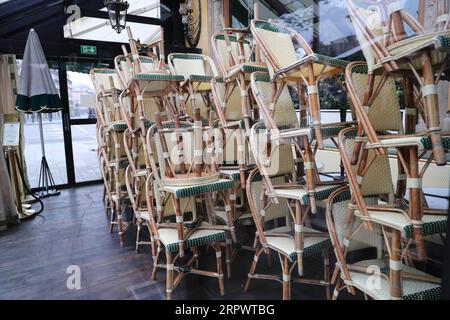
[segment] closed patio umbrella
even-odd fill
[[[54,186],[55,184],[46,159],[45,154],[44,139],[41,113],[57,112],[62,109],[61,102],[47,63],[39,38],[34,29],[30,29],[24,53],[16,101],[16,110],[23,112],[34,112],[38,113],[40,135],[42,156],[39,180],[39,196],[42,197],[60,194]]]

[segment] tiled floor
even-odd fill
[[[152,261],[148,248],[144,248],[139,255],[134,252],[134,241],[135,233],[133,229],[126,233],[124,248],[119,246],[117,234],[108,234],[108,222],[101,199],[103,189],[101,185],[96,185],[62,191],[60,196],[45,199],[45,211],[35,218],[17,225],[9,227],[7,231],[0,233],[0,299],[165,299],[165,271],[158,272],[158,281],[151,281],[150,276]],[[242,288],[253,257],[251,252],[241,251],[233,264],[233,279],[225,281],[226,294],[223,298],[219,294],[217,280],[193,275],[187,276],[175,291],[174,299],[281,299],[282,293],[281,284],[271,281],[254,280],[249,291],[245,293]],[[325,289],[312,286],[295,284],[292,288],[293,299],[325,299]],[[67,268],[74,265],[79,266],[81,273],[81,289],[68,289],[66,283],[69,276],[66,272]],[[318,261],[306,259],[306,271],[311,274],[322,275],[322,268]],[[274,256],[272,269],[268,269],[266,261],[260,262],[261,272],[279,272],[278,259]],[[215,267],[213,251],[204,254],[201,260],[207,266]]]

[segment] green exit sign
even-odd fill
[[[80,46],[81,50],[81,54],[96,55],[97,55],[97,47],[95,46],[86,45],[82,45]]]

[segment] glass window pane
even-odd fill
[[[71,127],[75,174],[76,182],[81,182],[101,179],[97,156],[96,124],[92,124],[90,125],[72,125]]]
[[[90,69],[98,67],[108,68],[109,64],[100,64],[77,62],[71,62],[66,64],[67,66],[67,75],[68,91],[70,115],[71,119],[96,119],[95,108],[95,92],[89,73]]]

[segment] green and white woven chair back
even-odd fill
[[[195,106],[200,109],[200,113],[201,117],[205,121],[207,121],[209,112],[208,107],[203,98],[201,93],[196,93]],[[186,110],[187,115],[192,119],[194,118],[194,110],[192,104],[191,98],[187,98],[187,99],[182,96],[180,97],[184,99],[185,99],[185,104]]]
[[[211,77],[215,75],[212,67],[209,62],[208,57],[203,55],[197,54],[181,54],[176,53],[172,54],[169,54],[168,59],[173,73],[177,75],[184,75],[185,79],[189,79],[191,75],[207,77]]]
[[[267,54],[271,56],[276,62],[278,66],[270,64],[270,59],[267,59],[268,63],[269,72],[272,77],[274,73],[274,69],[282,69],[294,63],[305,56],[306,54],[305,50],[300,46],[294,42],[291,33],[291,31],[279,25],[265,21],[259,20],[254,20],[252,32],[254,32],[256,37],[262,42]]]
[[[131,62],[133,61],[132,55],[128,56],[129,60],[127,61],[123,55],[116,57],[116,67],[120,77],[124,82],[126,84],[131,80],[134,75],[134,71],[133,66]],[[158,72],[157,65],[154,60],[148,57],[144,56],[139,56],[141,71],[140,73],[144,74],[149,73]]]
[[[115,89],[120,90],[122,89],[122,85],[118,76],[116,70],[112,69],[96,68],[90,71],[91,76],[96,92],[100,92],[100,87],[102,84],[104,88],[107,92],[111,90],[110,79],[112,76],[115,88]]]
[[[251,150],[256,163],[261,172],[267,171],[268,175],[272,177],[283,175],[292,175],[295,169],[295,161],[293,145],[289,143],[284,143],[281,141],[278,143],[269,143],[270,141],[266,131],[260,124],[256,124],[252,129],[249,140]]]
[[[247,139],[245,139],[245,129],[239,129],[231,130],[233,129],[226,130],[221,138],[223,152],[223,157],[219,158],[219,162],[225,165],[234,165],[238,164],[238,148],[240,147],[238,143],[237,130],[240,130],[241,136],[244,141],[244,145],[243,145],[245,157],[246,165],[250,160],[248,156],[250,151],[248,145]]]
[[[165,194],[167,198],[163,204],[161,196],[164,194],[160,192],[160,189],[156,181],[154,181],[153,186],[155,203],[156,205],[156,210],[161,216],[159,217],[162,222],[173,220],[176,214],[176,211],[172,200],[173,194]],[[185,221],[189,221],[186,219],[197,219],[197,214],[196,203],[195,198],[191,197],[192,198],[184,198],[180,199],[181,206],[180,207],[184,214],[190,214],[190,217],[184,217]],[[155,195],[159,195],[158,197]]]
[[[266,73],[258,73],[252,80],[254,79],[253,88],[257,88],[257,95],[263,103],[263,105],[259,107],[264,109],[269,112],[273,107],[273,119],[279,129],[295,128],[299,127],[299,122],[295,110],[294,102],[293,101],[287,85],[285,85],[275,105],[274,106],[270,105],[272,101],[273,85],[270,81],[270,76]],[[263,117],[267,116],[264,112]]]
[[[234,66],[230,62],[229,50],[226,41],[224,33],[221,33],[213,36],[213,40],[216,50],[218,63],[220,63],[225,70],[229,69]],[[230,49],[237,64],[240,57],[239,48],[236,36],[230,34],[229,37],[231,47]],[[244,52],[245,62],[252,62],[252,53],[253,49],[250,41],[244,40],[243,46]]]
[[[383,248],[383,240],[380,226],[373,224],[373,231],[363,227],[359,218],[355,218],[353,225],[353,230],[351,239],[345,240],[345,232],[346,214],[351,197],[350,190],[345,190],[335,197],[331,208],[331,212],[333,219],[334,228],[341,248],[347,245],[347,252],[349,252],[371,247],[375,247],[377,250],[377,256],[381,259]],[[378,198],[365,198],[366,205],[376,205]]]
[[[164,133],[164,136],[167,148],[167,155],[163,151],[160,133],[156,131],[154,138],[157,154],[159,161],[159,166],[160,176],[164,178],[166,170],[166,165],[164,156],[166,156],[175,174],[181,174],[181,164],[184,164],[186,171],[190,171],[191,176],[194,177],[193,168],[195,153],[195,146],[196,132],[189,132],[175,133],[177,132]],[[202,144],[202,162],[203,170],[205,169],[205,165],[210,165],[209,158],[212,154],[215,162],[219,165],[221,164],[221,160],[216,151],[222,147],[222,136],[219,130],[211,129],[215,140],[210,144],[208,140],[210,131],[204,127],[201,134]],[[180,125],[185,128],[193,126],[191,125],[193,124],[184,122]]]
[[[264,224],[264,223],[276,220],[281,218],[285,218],[286,226],[286,232],[291,226],[291,221],[290,214],[287,201],[284,199],[279,199],[279,204],[271,203],[266,206],[264,202],[264,197],[265,191],[263,183],[260,174],[255,174],[251,185],[252,199],[257,216],[262,219],[263,227],[266,231],[271,229],[268,229],[268,224]],[[272,184],[282,184],[286,182],[284,176],[272,177],[271,180]]]
[[[369,150],[366,162],[369,166],[362,177],[357,176],[357,170],[364,152],[359,152],[359,158],[358,163],[354,165],[351,172],[346,171],[347,175],[353,175],[360,185],[361,192],[364,197],[370,197],[372,196],[377,197],[380,195],[389,195],[390,200],[394,198],[394,190],[391,171],[388,154],[382,155],[376,155],[373,150]],[[340,149],[344,148],[345,152],[344,156],[349,160],[352,159],[355,142],[356,132],[356,128],[345,133],[344,145],[339,147]]]
[[[395,131],[399,133],[403,133],[403,126],[399,100],[397,94],[396,84],[394,78],[388,77],[384,84],[369,106],[363,106],[357,101],[353,101],[354,105],[358,105],[365,110],[360,110],[367,113],[371,124],[375,131]],[[358,94],[359,100],[362,104],[366,90],[367,90],[369,78],[367,74],[367,68],[361,65],[359,65],[354,67],[352,74],[353,85]],[[374,87],[375,91],[378,87],[383,78],[380,76],[375,76]]]

